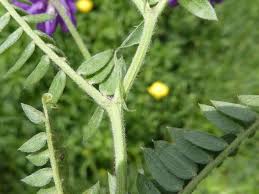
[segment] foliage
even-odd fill
[[[142,112],[128,113],[128,138],[130,146],[129,153],[132,160],[139,158],[138,148],[144,139],[150,140],[156,131],[158,138],[163,136],[164,125],[201,127],[203,122],[206,128],[210,128],[197,113],[196,108],[197,101],[205,102],[209,98],[217,96],[221,98],[229,98],[236,93],[254,92],[257,86],[256,79],[258,59],[255,54],[259,47],[254,44],[251,37],[259,36],[253,29],[257,11],[255,6],[249,5],[239,6],[233,14],[226,11],[235,3],[230,1],[220,9],[219,16],[223,17],[220,24],[212,24],[197,20],[180,10],[167,10],[167,18],[160,21],[164,28],[159,28],[157,32],[159,39],[154,42],[154,48],[151,48],[145,71],[140,75],[139,80],[143,80],[135,88],[134,92],[142,94],[133,99],[133,93],[129,98],[130,102],[129,107],[141,109]],[[85,150],[81,150],[82,141],[80,128],[87,124],[87,119],[78,121],[79,116],[90,117],[89,110],[91,106],[89,102],[84,102],[78,107],[73,106],[74,102],[87,98],[79,91],[75,89],[73,84],[68,82],[67,93],[73,92],[73,96],[65,94],[55,117],[57,128],[62,130],[64,137],[71,137],[64,142],[70,154],[66,155],[69,163],[77,161],[78,166],[70,167],[70,173],[81,178],[69,180],[71,185],[76,181],[82,181],[82,178],[91,177],[93,173],[102,175],[102,170],[97,173],[95,164],[102,168],[113,168],[110,156],[111,148],[110,132],[107,128],[107,124],[102,124],[101,133],[97,135],[95,140],[88,143]],[[25,139],[15,140],[16,135],[28,137],[35,133],[35,129],[22,119],[17,121],[16,117],[21,115],[21,111],[12,105],[25,100],[39,105],[38,97],[31,96],[47,89],[50,83],[48,78],[44,79],[44,83],[37,87],[29,90],[29,94],[21,91],[22,76],[31,69],[28,64],[28,69],[25,69],[12,80],[7,80],[8,84],[1,84],[3,91],[0,96],[4,101],[1,111],[1,117],[2,123],[1,132],[6,139],[3,139],[3,144],[14,145],[7,149],[1,151],[9,163],[3,164],[8,166],[6,180],[12,173],[19,173],[25,163],[17,154],[10,156],[9,152],[13,153]],[[87,16],[81,16],[79,27],[82,34],[89,34],[89,37],[85,37],[86,42],[93,42],[93,52],[113,45],[114,47],[122,41],[116,37],[125,37],[131,26],[131,22],[136,20],[135,10],[128,11],[130,5],[126,2],[117,2],[113,4],[107,2],[97,3],[97,7],[94,13]],[[173,89],[171,96],[165,101],[154,103],[152,99],[144,92],[149,83],[157,79],[164,79]],[[70,49],[65,49],[69,56],[73,56],[76,49],[71,49],[71,39],[57,35],[56,39],[64,39],[64,49],[68,44]],[[7,70],[7,64],[13,62],[12,58],[5,54],[5,58],[1,57],[1,69]],[[115,24],[111,22],[119,16],[110,10],[115,8],[122,17],[128,17],[126,21],[122,19]],[[248,14],[237,21],[233,20],[244,12]],[[90,28],[81,28],[85,21],[89,22]],[[20,184],[14,183],[11,188],[21,188]],[[199,50],[202,57],[198,56],[191,51]],[[17,48],[12,49],[13,54],[21,51]],[[163,110],[167,108],[162,118],[159,110]],[[32,172],[32,167],[26,163],[28,171]],[[233,57],[232,45],[237,48]],[[243,45],[237,47],[241,37]],[[123,34],[119,34],[121,28],[126,30]],[[8,193],[8,187],[4,187],[4,193]],[[237,28],[240,24],[244,25],[243,29]],[[7,32],[3,32],[0,36],[5,36]],[[146,129],[140,128],[140,122]],[[96,40],[91,40],[90,37],[96,37]],[[75,64],[80,64],[75,58]],[[146,109],[142,108],[145,102]],[[21,177],[20,173],[15,177]],[[251,36],[247,37],[248,31]],[[220,25],[224,26],[222,31]],[[97,181],[95,176],[93,182]],[[84,172],[87,167],[87,174]],[[10,31],[14,30],[10,26]],[[156,53],[158,49],[161,53]],[[223,80],[226,84],[222,85]]]

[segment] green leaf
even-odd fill
[[[23,19],[29,23],[33,23],[36,24],[41,23],[54,19],[55,16],[53,15],[48,14],[44,13],[42,14],[36,14],[23,16]]]
[[[43,40],[47,42],[49,42],[53,44],[55,44],[55,40],[50,36],[45,33],[38,30],[34,30],[35,33]]]
[[[18,150],[22,152],[31,153],[36,152],[43,148],[46,144],[47,140],[47,136],[45,132],[42,132],[34,136],[22,145]]]
[[[196,145],[202,148],[213,151],[217,151],[216,152],[224,150],[228,145],[223,139],[219,138],[208,133],[197,131],[190,131],[184,133],[184,138],[195,145]]]
[[[65,54],[61,49],[56,46],[52,44],[47,44],[47,46],[53,50],[56,54],[63,57],[64,55],[65,57]]]
[[[123,57],[123,56],[119,59],[122,59],[117,61],[120,63],[120,64],[122,68],[122,77],[124,77],[126,75],[127,71],[127,65]]]
[[[143,151],[147,167],[148,167],[149,171],[154,179],[166,190],[168,191],[175,192],[180,191],[183,187],[184,183],[183,180],[182,180],[178,178],[174,175],[168,172],[167,170],[160,160],[159,157],[155,151],[149,148],[145,148]]]
[[[248,106],[253,107],[257,107],[255,108],[259,107],[259,95],[242,95],[238,96],[238,97],[241,102],[242,103]]]
[[[56,189],[55,187],[51,187],[51,188],[44,189],[40,189],[37,193],[38,194],[57,194]]]
[[[30,88],[37,83],[44,77],[48,70],[50,65],[50,59],[46,55],[42,57],[39,63],[33,71],[27,78],[25,81],[24,86],[25,84],[25,88]]]
[[[158,190],[152,182],[147,179],[144,175],[140,174],[138,174],[137,181],[137,187],[139,194],[160,194],[159,190]]]
[[[107,50],[93,56],[89,59],[83,62],[80,66],[77,71],[78,74],[87,76],[95,74],[97,72],[106,66],[110,61],[113,55],[113,50]]]
[[[183,129],[171,128],[169,128],[169,131],[171,136],[174,141],[175,139],[176,144],[175,144],[177,149],[188,158],[196,163],[202,164],[206,164],[210,162],[212,159],[212,157],[205,151],[196,146],[188,141],[184,139],[184,133]]]
[[[153,6],[157,4],[159,1],[160,0],[147,0],[149,1],[149,5]]]
[[[32,55],[34,53],[35,49],[35,43],[33,42],[31,42],[25,49],[19,58],[11,69],[9,69],[5,76],[5,78],[9,77],[12,74],[16,72],[22,68],[23,66],[28,60]]]
[[[100,90],[102,94],[107,95],[109,96],[114,95],[115,91],[118,87],[120,80],[121,82],[122,72],[122,68],[125,64],[125,62],[123,58],[120,58],[116,64],[115,62],[115,65],[111,74],[104,82],[100,84],[99,89]]]
[[[91,187],[91,188],[84,192],[82,193],[85,194],[100,194],[100,184],[98,181],[96,184]]]
[[[44,114],[40,111],[29,105],[21,103],[22,108],[26,115],[28,119],[32,122],[36,124],[40,124],[45,122],[45,118]]]
[[[38,187],[42,187],[48,184],[49,184],[52,179],[53,175],[52,174],[52,169],[50,168],[44,168],[42,169],[41,169],[28,176],[21,180],[23,182],[31,186]]]
[[[50,151],[47,150],[43,151],[39,153],[31,154],[25,157],[30,161],[30,162],[36,166],[42,166],[46,164],[48,162],[49,158],[49,152]]]
[[[0,45],[0,54],[1,54],[17,42],[23,33],[23,29],[22,28],[18,28],[18,29],[8,36],[6,40]]]
[[[196,164],[187,158],[181,153],[180,153],[174,145],[167,143],[167,145],[165,148],[162,144],[163,149],[156,150],[157,154],[158,154],[160,159],[165,166],[167,167],[168,171],[180,178],[183,179],[190,179],[195,176],[197,175],[198,168]],[[159,147],[159,145],[156,145],[156,144],[160,144],[162,142],[156,142],[155,144],[155,145]]]
[[[90,84],[98,84],[102,82],[108,77],[112,70],[114,66],[114,60],[111,60],[108,65],[94,75],[87,79],[88,80]]]
[[[201,18],[209,20],[217,20],[217,16],[215,11],[213,7],[209,1],[210,0],[180,0],[178,1],[181,6],[182,6],[190,12],[195,15]]]
[[[216,108],[216,109],[225,114],[231,117],[244,122],[246,123],[250,123],[256,120],[256,113],[251,110],[246,106],[243,106],[243,105],[226,102],[218,101],[211,101],[212,103]]]
[[[59,48],[56,46],[52,44],[47,44],[49,48],[53,50],[56,54],[62,57],[66,56],[64,52]]]
[[[66,85],[66,75],[61,69],[56,75],[53,80],[49,89],[48,94],[49,92],[52,96],[52,103],[56,104],[59,100],[62,95]]]
[[[206,105],[200,104],[200,107],[207,119],[220,129],[226,134],[227,134],[231,133],[236,134],[243,131],[244,129],[243,127],[229,118],[223,114],[217,111],[214,107]]]
[[[93,114],[86,127],[84,127],[84,142],[88,142],[96,133],[100,125],[103,118],[104,113],[104,109],[102,109],[102,108],[98,106],[95,110]]]
[[[141,22],[128,36],[123,42],[120,47],[120,48],[124,48],[133,46],[139,44],[143,31],[144,26],[144,22]]]
[[[11,17],[9,13],[6,13],[6,14],[0,17],[0,32],[7,26],[9,22]]]
[[[221,137],[221,138],[225,140],[228,144],[230,144],[235,140],[237,136],[233,134],[226,134]]]
[[[168,148],[168,142],[163,140],[156,140],[158,141],[153,141],[155,148],[155,150],[157,153],[163,151],[163,148],[164,150],[167,146]]]
[[[116,177],[112,175],[109,173],[108,174],[109,191],[109,194],[115,194],[116,190]]]

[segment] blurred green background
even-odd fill
[[[155,34],[154,39],[143,69],[140,74],[129,97],[128,107],[135,111],[126,113],[128,150],[130,167],[129,171],[133,174],[142,167],[143,160],[140,147],[152,145],[152,139],[167,139],[166,126],[194,128],[216,132],[215,128],[209,124],[199,111],[198,103],[209,103],[209,99],[215,99],[235,102],[237,94],[259,94],[259,9],[257,0],[238,1],[234,0],[226,0],[224,3],[216,6],[219,22],[202,21],[178,7],[173,9],[168,7],[159,21]],[[106,117],[97,134],[85,146],[82,142],[82,132],[95,108],[92,102],[76,85],[69,81],[58,108],[52,115],[53,127],[56,131],[57,138],[62,139],[62,154],[64,158],[64,167],[68,172],[67,181],[74,193],[78,193],[98,180],[105,186],[107,177],[107,170],[112,172],[113,164],[111,133]],[[20,145],[42,129],[35,127],[25,117],[20,106],[21,102],[40,108],[40,97],[48,88],[55,71],[53,68],[41,84],[29,90],[24,90],[23,81],[36,64],[39,56],[34,56],[26,65],[24,69],[8,80],[0,80],[0,194],[32,194],[37,190],[20,182],[21,178],[37,170],[26,160],[24,154],[17,151]],[[109,48],[116,48],[123,40],[130,30],[140,22],[141,18],[130,1],[120,1],[112,0],[108,1],[94,0],[95,6],[94,10],[88,14],[77,13],[78,28],[89,48],[93,54]],[[259,134],[241,146],[238,156],[227,160],[221,167],[213,172],[197,189],[196,194],[259,194]],[[82,58],[69,35],[59,31],[54,35],[59,45],[69,57],[71,65],[75,68],[80,64]],[[25,36],[16,46],[0,57],[0,78],[11,67],[18,55],[29,41]],[[159,80],[170,86],[170,95],[162,100],[158,101],[148,94],[147,89],[152,83]],[[0,34],[0,43],[16,27],[14,23]],[[127,50],[125,54],[128,64],[135,48]]]

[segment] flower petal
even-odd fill
[[[43,2],[38,2],[33,4],[32,5],[29,9],[26,10],[26,11],[31,14],[35,14],[44,13],[46,8],[46,4]]]
[[[20,2],[16,0],[13,0],[12,3],[18,7],[22,8],[24,10],[28,10],[30,7],[30,5],[25,3]]]

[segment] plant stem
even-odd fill
[[[234,151],[238,148],[240,144],[257,130],[259,126],[259,120],[257,120],[253,125],[244,132],[239,135],[230,145],[209,164],[201,171],[197,177],[196,177],[191,181],[188,184],[179,194],[191,194],[200,182],[210,174],[212,170],[216,168],[218,166]]]
[[[117,103],[113,103],[107,110],[111,123],[112,127],[113,139],[114,147],[115,159],[115,163],[116,183],[116,194],[126,194],[127,192],[127,157],[126,144],[125,129],[123,123],[123,112],[121,104]]]
[[[141,13],[143,16],[144,14],[145,5],[144,1],[136,0],[132,0],[132,1],[136,6]]]
[[[141,67],[143,63],[150,44],[153,33],[155,27],[156,19],[155,21],[152,14],[150,14],[150,17],[146,17],[146,19],[144,23],[144,27],[142,36],[138,47],[135,55],[124,79],[124,89],[127,94],[131,88],[136,77],[139,72]]]
[[[53,144],[52,133],[49,119],[48,112],[47,108],[46,101],[45,97],[43,95],[42,101],[45,118],[45,125],[47,137],[47,141],[49,154],[50,162],[53,173],[53,178],[55,185],[55,189],[56,187],[57,194],[63,194],[62,182],[60,176],[59,170],[58,163],[56,159],[54,146]]]
[[[167,0],[160,0],[158,4],[154,8],[150,8],[147,4],[145,8],[144,19],[144,27],[141,39],[138,47],[134,57],[128,70],[125,76],[123,84],[124,86],[125,93],[127,94],[131,88],[135,80],[135,79],[139,72],[144,62],[152,37],[157,21],[158,18],[167,4]],[[137,4],[138,1],[133,0],[133,1],[137,6],[138,2]]]
[[[74,81],[77,85],[91,97],[95,100],[96,103],[103,107],[107,104],[109,104],[109,100],[105,97],[96,89],[91,85],[82,77],[75,72],[68,64],[51,49],[44,42],[37,34],[33,32],[33,31],[30,27],[24,20],[15,10],[10,3],[6,0],[1,0],[0,2],[10,14],[18,24],[22,27],[24,31],[35,43],[56,65]]]
[[[60,16],[61,16],[69,30],[76,43],[78,47],[85,59],[87,59],[91,57],[90,53],[84,43],[80,35],[76,29],[70,18],[68,16],[66,12],[66,10],[64,6],[60,3],[60,0],[50,0],[51,2],[54,6],[58,12]]]

